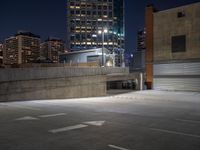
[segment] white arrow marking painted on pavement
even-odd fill
[[[117,146],[113,145],[108,145],[109,147],[120,150],[128,150],[128,149]]]
[[[106,122],[104,121],[90,121],[88,122],[83,122],[84,124],[96,126],[101,126]]]
[[[70,126],[56,129],[49,130],[49,132],[54,133],[56,133],[68,131],[76,129],[84,128],[88,126],[89,125],[79,124],[78,125]]]
[[[67,114],[65,113],[60,113],[56,114],[43,115],[37,116],[43,118],[51,117],[62,116]]]
[[[83,122],[83,124],[80,124],[72,126],[65,127],[56,129],[49,130],[49,132],[54,133],[56,133],[68,131],[72,130],[77,129],[88,127],[88,125],[98,126],[102,126],[105,122],[106,121],[91,121],[87,122]]]
[[[34,117],[28,116],[24,116],[26,117],[23,117],[15,119],[16,120],[20,121],[25,120],[37,120],[39,119]]]

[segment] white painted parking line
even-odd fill
[[[28,120],[37,120],[39,119],[34,117],[28,116],[24,116],[26,117],[23,117],[15,119],[15,120],[19,121]]]
[[[120,150],[130,150],[122,147],[121,147],[113,145],[108,145],[109,147]]]
[[[200,125],[200,121],[195,120],[191,120],[179,119],[175,119],[175,120],[183,122],[194,123],[199,123]]]
[[[70,126],[56,129],[49,130],[49,132],[54,133],[56,133],[68,131],[76,129],[84,128],[88,126],[89,125],[79,124],[78,125]]]
[[[42,109],[30,107],[28,106],[18,105],[14,104],[11,104],[6,106],[15,108],[24,109],[31,110],[38,111]]]
[[[56,114],[43,115],[37,116],[43,118],[53,117],[66,115],[66,113],[60,113]]]
[[[90,121],[88,122],[83,122],[84,124],[96,126],[101,126],[106,122],[104,121]]]
[[[161,129],[154,128],[150,128],[151,130],[161,132],[170,134],[174,134],[179,135],[192,137],[196,138],[200,138],[200,135],[190,134],[185,133],[181,132],[173,131]]]

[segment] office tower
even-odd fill
[[[59,54],[64,53],[64,47],[65,49],[64,43],[61,39],[55,38],[49,37],[51,38],[49,38],[44,42],[41,44],[41,48],[40,53],[41,51],[41,56],[45,57],[46,59],[51,60],[51,61],[56,63],[59,62]]]
[[[68,45],[68,49],[72,51],[88,49],[97,48],[101,48],[103,44],[106,49],[108,49],[112,52],[116,49],[124,49],[124,37],[125,33],[124,26],[124,0],[69,0],[67,2],[67,25],[68,37],[67,41]],[[106,28],[107,32],[103,34],[98,34],[99,31],[103,31]]]
[[[3,54],[5,59],[4,60],[4,64],[12,65],[13,64],[18,64],[31,63],[35,61],[36,61],[39,56],[40,44],[40,36],[34,34],[29,32],[20,31],[15,35],[13,36],[6,39],[5,38],[4,46],[4,50]]]
[[[137,51],[141,51],[146,49],[145,41],[146,37],[145,39],[146,35],[146,33],[145,29],[141,29],[143,30],[139,30],[137,34]]]

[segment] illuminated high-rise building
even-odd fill
[[[64,43],[61,39],[55,38],[49,37],[51,38],[49,38],[44,42],[41,44],[41,48],[40,53],[41,51],[41,56],[42,56],[47,59],[51,60],[52,62],[57,63],[59,62],[59,54],[64,53],[65,48]]]
[[[13,64],[20,64],[31,63],[35,61],[36,61],[39,56],[40,48],[40,36],[27,32],[20,31],[14,36],[5,39],[4,46],[3,57],[4,55],[4,64],[12,65]]]
[[[68,39],[67,37],[68,48],[72,51],[96,48],[102,47],[102,41],[104,41],[103,45],[112,52],[116,49],[124,49],[124,37],[125,33],[124,24],[124,0],[67,0],[67,21]],[[102,40],[103,36],[97,33],[105,29],[107,29],[108,32],[104,34],[104,39]]]
[[[146,39],[146,32],[144,28],[143,30],[139,30],[137,34],[137,51],[141,51],[146,49],[145,41]]]

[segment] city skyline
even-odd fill
[[[200,52],[200,0],[178,0],[174,1],[142,0],[138,1],[130,0],[60,0],[56,1],[38,0],[0,0],[0,7],[0,121],[0,150],[113,150],[200,150]],[[124,15],[126,20],[124,24]]]
[[[64,0],[57,2],[53,2],[45,0],[41,2],[37,0],[32,0],[28,1],[20,0],[16,2],[10,0],[6,1],[1,1],[0,8],[0,15],[1,19],[0,30],[0,41],[2,41],[6,38],[14,34],[19,30],[24,30],[32,32],[41,36],[42,40],[46,39],[50,36],[58,37],[66,41],[67,36],[66,17],[66,0]],[[139,2],[135,2],[130,0],[125,0],[125,15],[126,21],[125,19],[126,25],[126,48],[127,52],[131,52],[137,49],[137,31],[144,27],[144,14],[145,6],[150,3],[154,4],[157,9],[160,10],[168,9],[168,8],[180,6],[196,2],[199,0],[184,0],[186,1],[179,0],[175,1],[177,2],[172,1],[158,2],[155,0],[150,1],[144,0]]]

